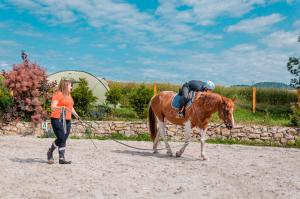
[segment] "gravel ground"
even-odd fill
[[[66,158],[74,163],[70,165],[61,165],[57,164],[58,154],[55,150],[55,164],[49,166],[46,161],[46,152],[53,139],[41,139],[32,137],[2,136],[0,140],[0,198],[73,198],[185,198],[231,198],[300,198],[300,149],[294,149],[229,145],[222,145],[206,144],[206,151],[209,161],[200,161],[200,144],[195,142],[190,144],[181,158],[168,157],[164,151],[154,155],[151,151],[139,151],[125,147],[112,141],[94,141],[97,146],[97,150],[92,144],[90,140],[68,140],[66,151]],[[152,142],[137,142],[131,141],[126,143],[137,147],[152,148]],[[182,143],[170,142],[171,146],[177,146]],[[173,148],[173,153],[177,152]]]

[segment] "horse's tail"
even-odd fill
[[[155,139],[157,135],[156,120],[155,115],[152,109],[151,105],[150,103],[149,110],[149,130],[151,134],[151,138],[154,142],[154,138]]]

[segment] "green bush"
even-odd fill
[[[84,117],[88,116],[94,107],[93,103],[96,102],[97,98],[97,97],[94,96],[92,92],[89,88],[88,86],[88,82],[83,78],[80,78],[78,84],[72,92],[72,96],[74,100],[74,107],[77,112],[79,115]]]
[[[112,111],[111,105],[110,107],[107,103],[103,103],[102,105],[95,106],[89,113],[88,118],[86,117],[87,119],[94,120],[102,120],[112,114],[113,110]]]
[[[118,108],[113,111],[114,113],[112,114],[116,117],[121,118],[126,118],[130,119],[137,118],[137,116],[136,111],[135,113],[132,109],[128,108]]]
[[[292,125],[296,126],[300,126],[300,110],[299,106],[295,103],[291,105],[292,113],[290,116],[290,120]]]
[[[0,115],[2,119],[3,115],[9,108],[13,103],[13,99],[9,92],[9,90],[5,87],[3,83],[4,77],[2,76],[0,76]]]
[[[153,90],[152,90],[148,88],[143,84],[141,86],[136,89],[133,90],[130,95],[129,98],[130,105],[132,106],[134,110],[137,114],[139,118],[146,118],[147,116],[147,107],[150,100],[153,95]]]
[[[105,95],[106,95],[106,101],[110,104],[114,105],[114,107],[115,109],[118,103],[119,103],[122,96],[121,89],[117,87],[114,87],[112,88],[108,91],[107,91]]]

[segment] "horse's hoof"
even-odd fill
[[[207,157],[203,156],[201,156],[202,160],[207,161],[209,159]]]
[[[182,154],[178,152],[176,152],[176,157],[181,157]]]
[[[156,150],[157,151],[153,151],[153,154],[158,154],[158,151]]]
[[[168,151],[167,150],[167,155],[171,157],[173,156],[173,153]]]

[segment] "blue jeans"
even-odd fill
[[[64,132],[63,123],[60,119],[55,118],[51,118],[51,124],[54,132],[57,138],[54,142],[57,147],[61,148],[65,147],[67,139],[69,135],[71,127],[71,122],[70,120],[66,120],[66,126],[67,132],[66,133]]]

